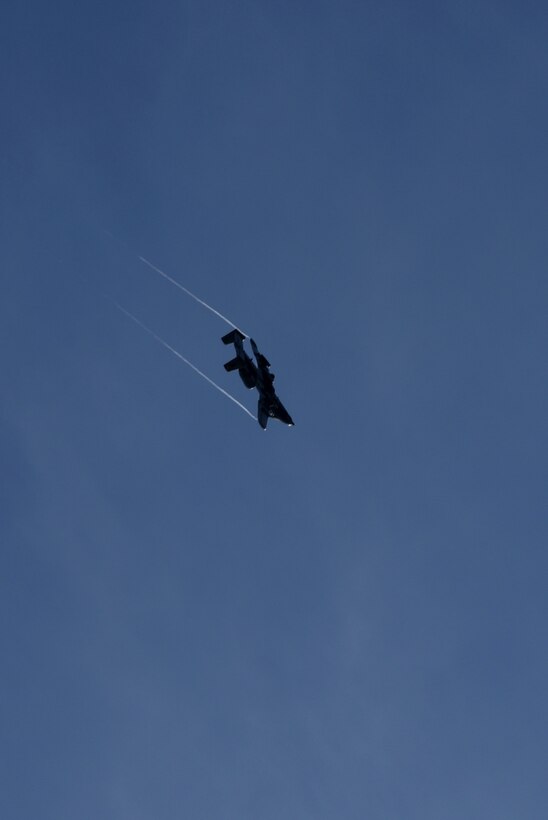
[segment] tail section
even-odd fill
[[[238,341],[243,341],[246,337],[241,331],[235,328],[223,336],[222,340],[225,345],[236,343]]]

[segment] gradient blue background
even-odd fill
[[[547,500],[547,356],[548,12],[541,2],[197,2],[37,3],[3,2],[0,17],[1,147],[0,460],[1,816],[13,820],[181,818],[435,820],[543,818],[548,817]],[[114,308],[103,293],[119,301],[254,411],[256,397],[223,370],[225,325],[138,261],[141,253],[252,334],[273,364],[280,396],[297,424],[291,430],[274,421],[266,432]]]

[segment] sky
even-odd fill
[[[0,12],[0,237],[0,533],[1,771],[0,814],[11,820],[139,820],[149,818],[441,820],[548,817],[547,495],[548,477],[547,183],[548,13],[540,2],[202,0],[43,4],[7,1]],[[232,354],[220,343],[228,325],[140,260],[141,255],[252,336],[272,364],[279,396],[296,423],[292,429],[272,420],[267,431],[120,310],[120,304],[254,414],[257,396],[221,366]]]

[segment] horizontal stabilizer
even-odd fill
[[[226,345],[234,343],[239,339],[241,341],[245,340],[246,336],[240,331],[236,328],[231,331],[223,336],[222,339],[223,343]]]
[[[227,372],[231,372],[231,371],[239,369],[240,361],[238,357],[236,357],[224,364],[224,367]]]

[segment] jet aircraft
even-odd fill
[[[234,329],[221,338],[225,345],[234,344],[236,356],[224,365],[225,369],[229,372],[237,369],[244,384],[248,389],[257,388],[259,394],[257,419],[262,428],[266,429],[268,418],[276,418],[290,426],[295,424],[277,396],[273,385],[275,374],[270,372],[270,364],[264,355],[260,353],[254,340],[250,338],[250,343],[257,363],[256,365],[246,352],[242,344],[246,337],[239,329]]]

